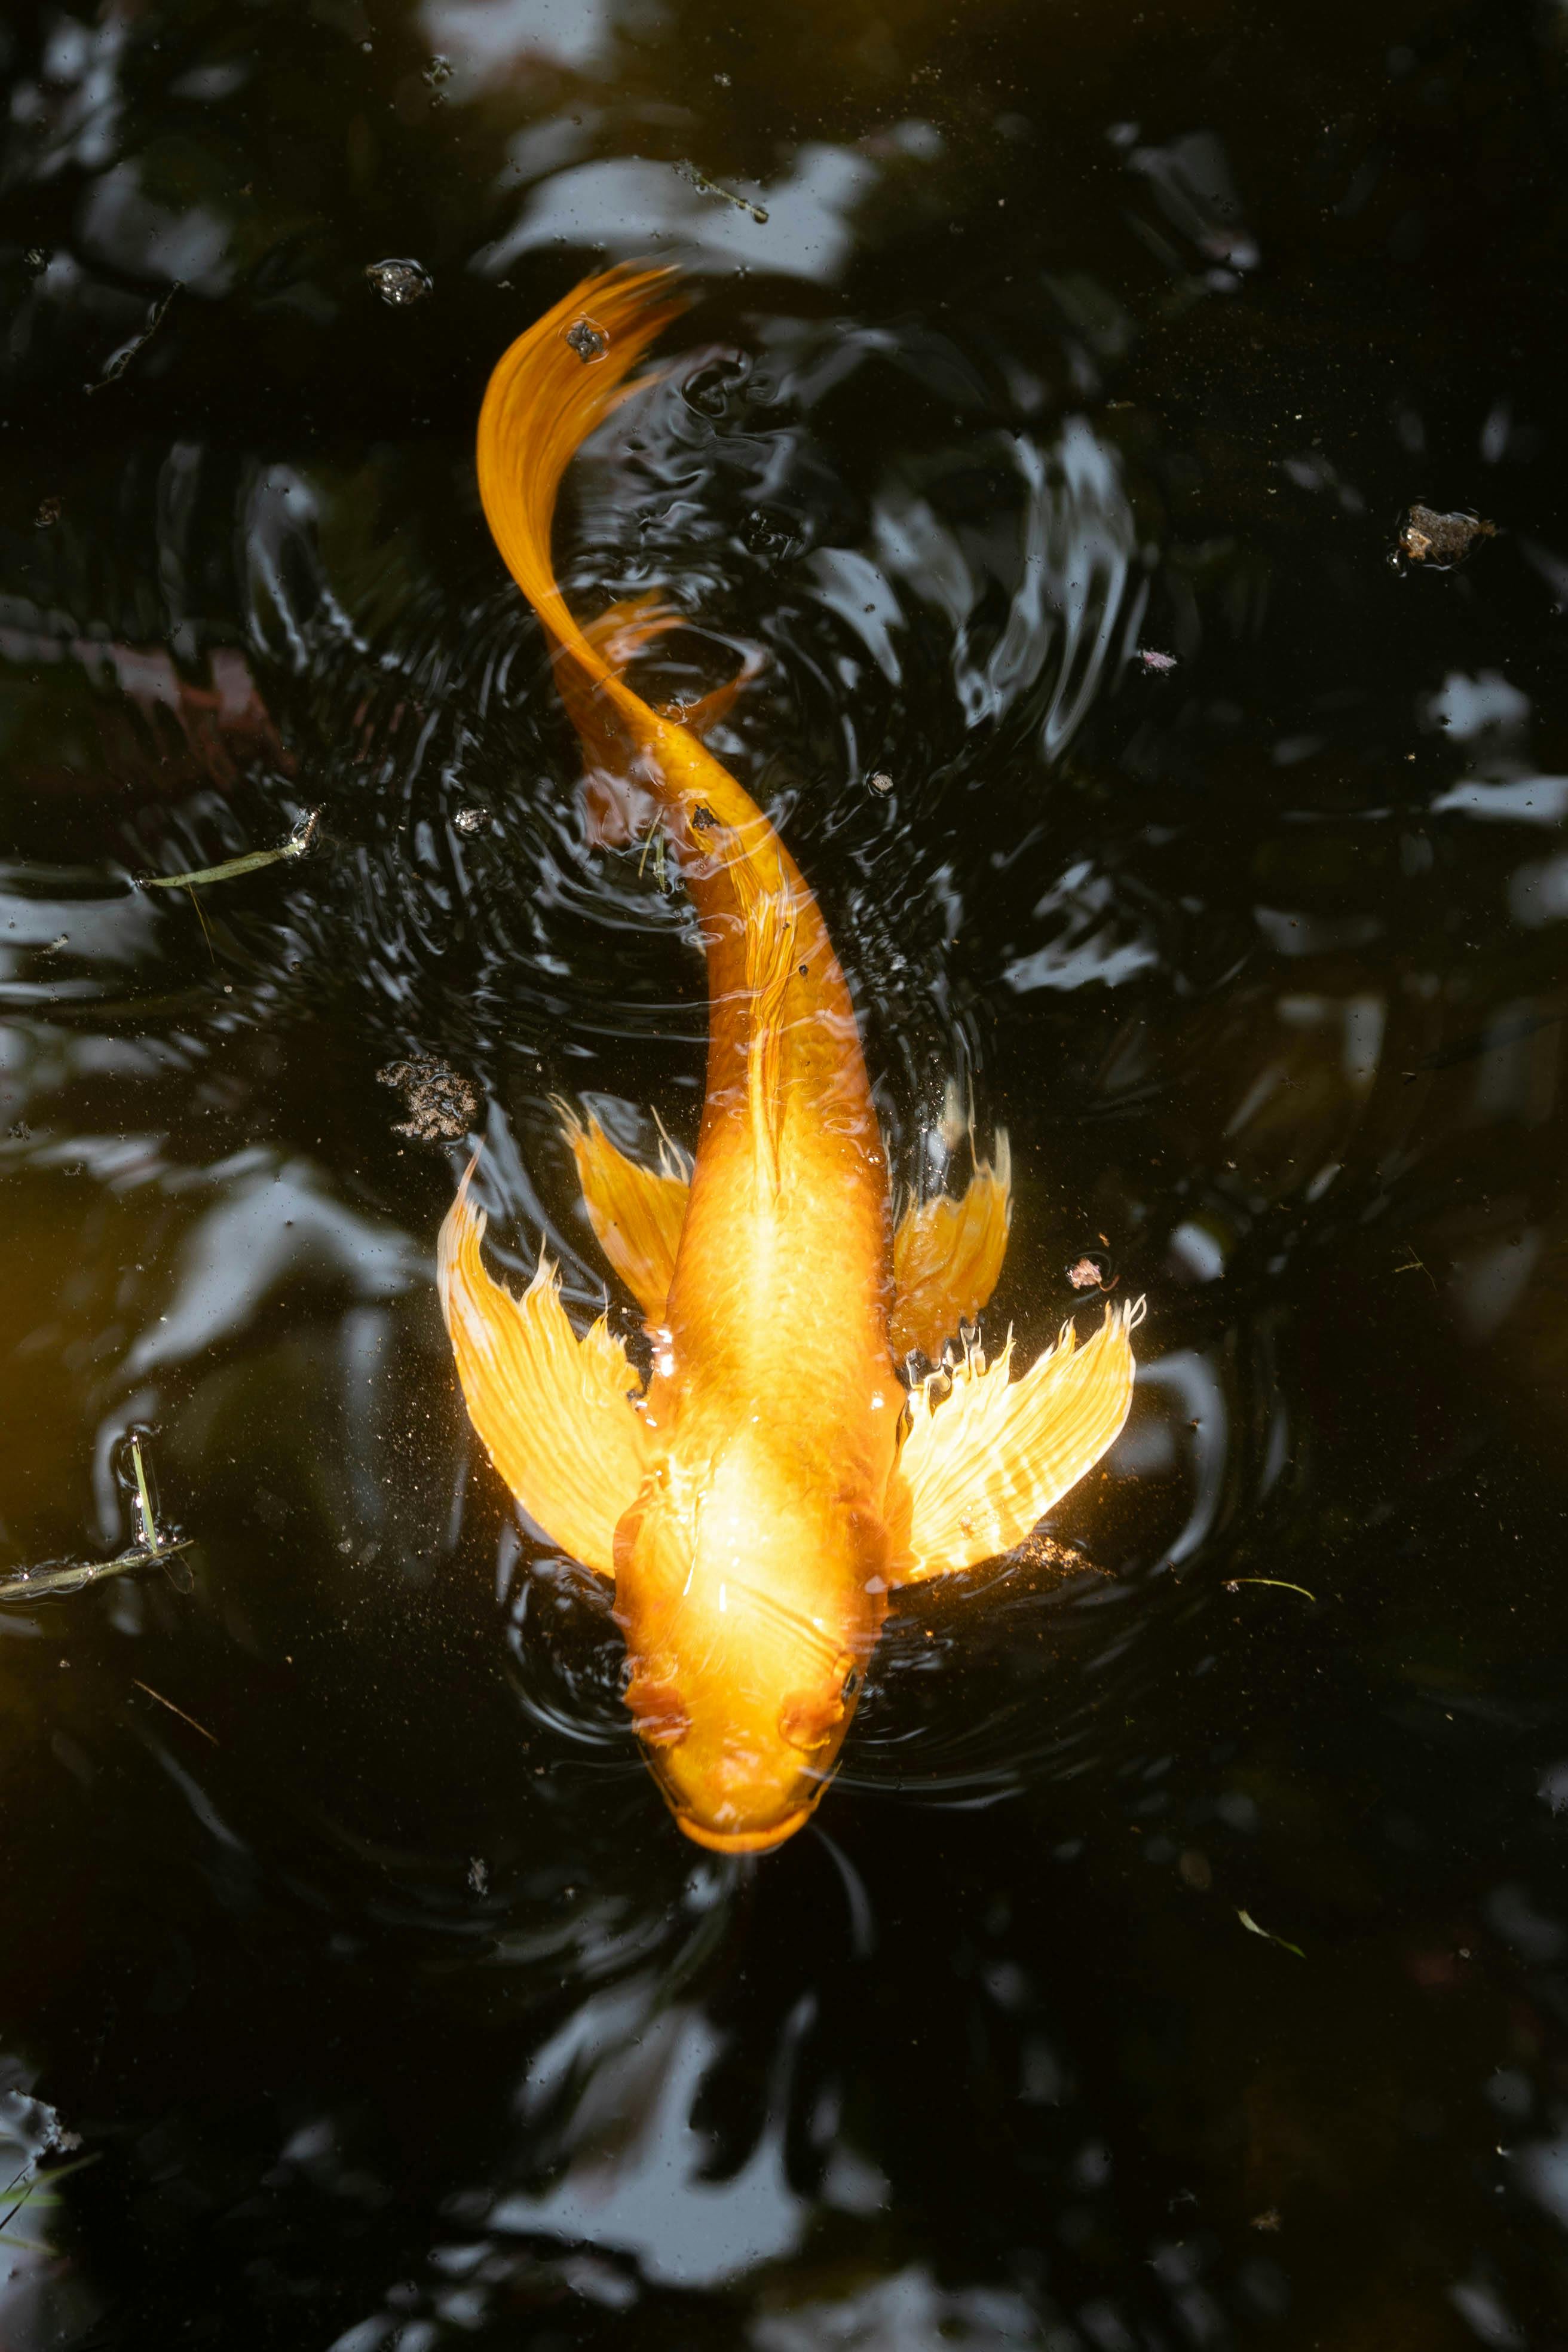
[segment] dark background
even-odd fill
[[[0,2178],[59,2129],[90,2159],[0,2243],[4,2352],[108,2346],[745,2346],[752,2352],[1148,2352],[1258,2343],[1359,2352],[1568,2346],[1568,1731],[1563,1034],[1568,1009],[1568,488],[1561,429],[1567,16],[1557,5],[872,6],[595,0],[13,7],[0,34],[1,1566],[109,1555],[130,1540],[125,1438],[136,1427],[194,1569],[0,1616]],[[422,1048],[478,1086],[493,1237],[519,1271],[549,1242],[584,1310],[605,1295],[547,1097],[589,1095],[627,1141],[695,1135],[706,1007],[683,906],[637,857],[589,848],[542,650],[478,514],[470,438],[488,372],[509,340],[593,265],[647,252],[684,261],[699,294],[663,376],[574,470],[556,544],[582,608],[657,583],[692,615],[663,673],[677,689],[769,656],[717,747],[777,816],[821,897],[858,996],[901,1181],[942,1182],[943,1102],[1012,1134],[1017,1213],[991,1328],[1035,1354],[1076,1303],[1066,1269],[1089,1248],[1149,1310],[1129,1432],[1051,1522],[1079,1572],[1030,1555],[900,1603],[819,1824],[763,1864],[721,1864],[681,1843],[637,1756],[603,1591],[521,1534],[462,1416],[433,1294],[433,1237],[463,1157],[405,1139],[379,1068]],[[1393,560],[1414,499],[1497,524],[1453,572]],[[190,897],[134,887],[285,838],[318,808],[312,853]],[[364,272],[413,259],[431,290],[395,307]]]

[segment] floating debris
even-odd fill
[[[376,1073],[378,1082],[400,1090],[409,1115],[408,1122],[395,1126],[394,1131],[421,1141],[446,1142],[463,1139],[477,1124],[479,1107],[478,1093],[472,1084],[436,1055],[419,1052],[405,1060],[388,1065]]]
[[[638,880],[643,878],[650,852],[654,857],[657,886],[662,895],[667,887],[667,872],[662,820],[656,815],[646,835],[637,870]]]
[[[1497,535],[1497,525],[1468,511],[1442,512],[1418,503],[1410,507],[1399,534],[1398,551],[1412,562],[1428,564],[1435,569],[1450,569],[1463,562],[1478,541]]]
[[[1156,675],[1166,675],[1174,671],[1178,666],[1176,657],[1159,650],[1149,648],[1139,648],[1138,657],[1146,672]]]
[[[1086,1255],[1068,1268],[1067,1277],[1070,1285],[1077,1290],[1103,1286],[1103,1268],[1092,1258]]]
[[[168,1568],[170,1562],[191,1548],[191,1539],[162,1540],[156,1546],[138,1545],[107,1561],[46,1565],[17,1571],[0,1580],[0,1605],[23,1604],[70,1595],[106,1579],[154,1567]]]
[[[157,332],[176,296],[183,291],[183,281],[175,280],[164,294],[150,307],[142,331],[119,347],[105,363],[98,381],[83,386],[89,396],[122,377],[132,361]]]
[[[153,1566],[163,1567],[181,1591],[191,1590],[190,1572],[177,1557],[190,1549],[189,1539],[172,1540],[160,1535],[142,1453],[140,1433],[132,1431],[129,1443],[135,1485],[132,1508],[135,1541],[127,1550],[107,1561],[53,1564],[20,1570],[0,1580],[0,1603],[24,1603],[73,1593],[104,1579]]]
[[[443,54],[437,53],[433,57],[429,65],[423,73],[421,79],[433,93],[434,103],[445,104],[445,86],[452,78],[453,68],[449,58]]]
[[[51,495],[44,498],[40,502],[35,517],[35,528],[47,529],[58,522],[62,513],[62,500],[58,495]]]
[[[407,307],[424,299],[433,291],[433,280],[423,266],[414,259],[391,257],[368,265],[364,272],[367,282],[392,307]]]
[[[1237,1909],[1237,1916],[1239,1921],[1248,1932],[1272,1943],[1300,1958],[1306,1958],[1302,1948],[1259,1925],[1246,1909]]]
[[[482,1895],[487,1893],[489,1885],[489,1870],[486,1863],[481,1857],[470,1857],[468,1873],[468,1885],[473,1893]]]
[[[470,836],[475,835],[487,829],[491,820],[489,812],[478,806],[468,806],[458,811],[453,819],[454,827],[460,834]]]
[[[565,331],[565,341],[585,365],[603,360],[609,349],[609,338],[604,330],[587,317],[576,320]]]
[[[189,1539],[171,1539],[160,1534],[142,1456],[140,1433],[132,1431],[129,1438],[135,1486],[133,1507],[135,1541],[130,1549],[108,1561],[53,1564],[20,1570],[0,1580],[0,1603],[26,1603],[71,1594],[105,1579],[154,1566],[162,1567],[180,1591],[192,1590],[189,1570],[178,1558],[191,1548]]]
[[[321,813],[317,808],[309,812],[284,844],[275,848],[247,853],[215,866],[171,876],[143,876],[139,878],[141,887],[190,888],[227,880],[265,867],[281,860],[297,858],[305,855],[313,845]]]
[[[1411,1252],[1408,1260],[1392,1269],[1395,1275],[1415,1271],[1419,1272],[1426,1276],[1436,1293],[1439,1289],[1436,1281],[1430,1270],[1408,1243],[1400,1244]],[[1417,1074],[1414,1071],[1404,1074],[1406,1083],[1413,1081]]]
[[[42,247],[36,247],[26,250],[24,256],[24,268],[29,278],[37,278],[47,270],[51,257],[49,252]]]
[[[1278,2232],[1281,2226],[1281,2217],[1278,2209],[1271,2207],[1253,2217],[1249,2224],[1254,2230],[1265,2232]]]
[[[894,788],[894,782],[890,775],[884,772],[875,772],[868,776],[868,790],[880,796],[890,794]]]
[[[161,1549],[155,1510],[151,1495],[142,1452],[140,1433],[132,1431],[130,1440],[130,1448],[132,1459],[139,1518],[137,1531],[140,1544],[151,1553],[156,1554]]]
[[[0,2214],[0,2243],[35,2255],[46,2251],[45,2240],[10,2234],[10,2225],[20,2212],[58,2204],[54,2184],[100,2160],[97,2151],[41,2172],[37,2168],[38,2158],[50,2146],[71,2149],[80,2146],[80,2135],[58,2131],[51,2142],[47,2139],[41,2148],[36,2146],[0,2198],[7,2206]],[[25,2105],[51,2117],[54,2113],[40,2102],[26,2101]],[[12,2131],[3,2135],[11,2147],[16,2145]],[[8,2095],[7,2104],[17,2104],[14,2095]],[[6,2119],[0,2108],[0,2126]]]
[[[1026,1538],[1016,1549],[1014,1556],[1022,1566],[1051,1569],[1065,1576],[1083,1574],[1106,1575],[1110,1573],[1075,1547],[1041,1533],[1035,1533]]]
[[[759,507],[752,510],[743,523],[741,535],[748,551],[766,562],[781,563],[797,555],[804,543],[802,534],[791,520],[769,509]]]
[[[700,193],[720,199],[750,216],[758,226],[767,225],[769,218],[767,210],[751,200],[712,181],[689,161],[683,160],[675,166],[679,173]]]
[[[1258,1585],[1295,1591],[1316,1604],[1317,1596],[1297,1583],[1266,1577],[1244,1577],[1226,1580],[1226,1591],[1232,1592],[1238,1591],[1242,1585]]]
[[[172,1701],[148,1685],[137,1678],[132,1678],[133,1685],[162,1705],[216,1747],[220,1745],[216,1736]]]

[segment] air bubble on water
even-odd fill
[[[433,281],[426,269],[417,261],[407,258],[387,258],[367,266],[364,274],[369,285],[392,307],[407,307],[426,298],[433,289]]]
[[[566,331],[565,338],[568,345],[586,365],[603,360],[609,349],[609,338],[606,332],[590,319],[584,317],[575,320]]]
[[[798,552],[802,541],[786,519],[762,507],[751,511],[742,528],[742,536],[748,550],[766,562],[781,562]]]

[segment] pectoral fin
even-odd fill
[[[972,1321],[989,1299],[998,1279],[1005,1252],[1011,1211],[1010,1150],[1005,1130],[997,1136],[994,1163],[978,1161],[963,1198],[942,1194],[923,1204],[911,1204],[900,1220],[894,1237],[894,1303],[889,1333],[896,1358],[918,1349],[934,1360],[963,1323]]]
[[[933,1408],[929,1381],[911,1399],[912,1423],[894,1471],[888,1512],[897,1581],[914,1581],[973,1566],[1014,1548],[1108,1449],[1125,1422],[1132,1391],[1133,1362],[1129,1336],[1140,1311],[1108,1309],[1101,1328],[1079,1349],[1069,1324],[1058,1342],[1016,1383],[1010,1381],[1011,1339],[994,1365],[975,1351],[953,1374],[951,1395]]]
[[[647,1466],[647,1433],[627,1399],[638,1383],[622,1345],[602,1319],[579,1341],[560,1303],[557,1271],[546,1257],[521,1301],[491,1279],[480,1256],[485,1218],[468,1204],[467,1177],[442,1226],[438,1253],[438,1287],[470,1419],[502,1476],[528,1514],[562,1549],[605,1576],[614,1575],[613,1541],[616,1523],[638,1494]]]
[[[658,1173],[622,1155],[594,1116],[584,1125],[565,1104],[558,1104],[566,1138],[572,1149],[590,1222],[605,1257],[637,1298],[650,1327],[661,1325],[689,1192],[689,1180],[668,1142],[662,1146]]]

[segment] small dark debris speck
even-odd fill
[[[710,811],[705,805],[700,804],[694,812],[691,820],[693,829],[705,831],[716,828],[717,821]]]
[[[875,772],[868,778],[868,787],[873,793],[880,796],[889,794],[894,789],[893,778],[884,772]]]
[[[578,320],[567,330],[565,339],[569,346],[586,365],[604,359],[609,349],[609,339],[605,331],[586,317]]]
[[[36,527],[41,529],[48,528],[59,520],[62,511],[62,499],[57,495],[46,496],[40,502],[35,519]]]
[[[479,1097],[472,1084],[433,1054],[417,1054],[409,1059],[386,1066],[377,1073],[378,1082],[397,1088],[410,1115],[406,1123],[396,1125],[394,1131],[421,1141],[442,1142],[459,1140],[473,1129],[479,1116]]]
[[[369,285],[392,307],[407,307],[426,298],[433,291],[433,281],[424,268],[416,260],[393,257],[367,265],[364,274]]]

